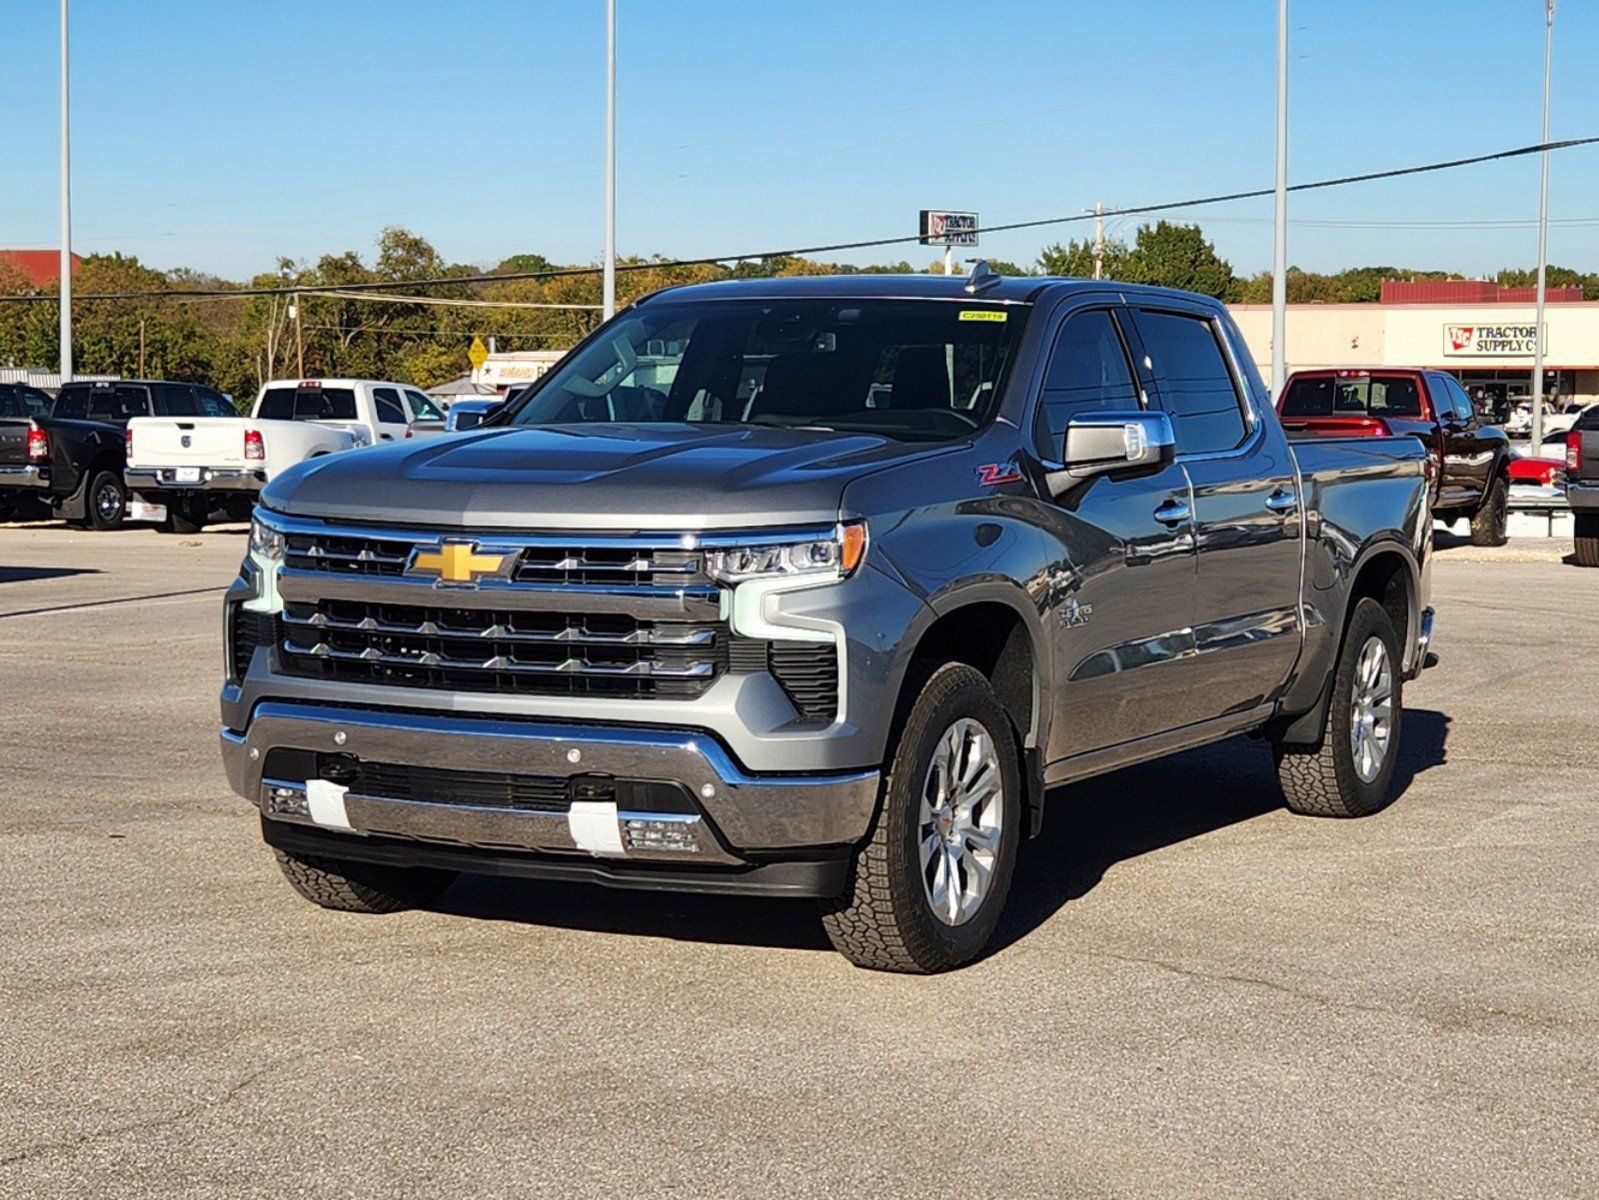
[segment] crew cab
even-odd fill
[[[655,889],[817,898],[832,943],[860,966],[915,973],[955,967],[982,952],[1006,900],[1021,843],[1047,820],[1049,788],[1243,733],[1270,744],[1284,801],[1296,812],[1355,817],[1388,802],[1400,749],[1404,684],[1431,661],[1429,454],[1413,436],[1288,439],[1227,309],[1207,296],[1106,282],[997,276],[980,264],[970,278],[850,276],[716,283],[661,291],[622,311],[482,427],[426,444],[398,444],[298,465],[262,490],[241,572],[225,596],[221,750],[230,786],[259,810],[262,832],[294,889],[324,907],[377,913],[429,902],[462,870]]]
[[[139,417],[155,415],[175,418],[229,404],[222,394],[197,384],[155,380],[70,381],[61,387],[47,417],[34,417],[22,440],[23,467],[29,484],[57,516],[82,527],[104,530],[119,527],[127,514],[127,491],[123,477],[127,423]],[[0,448],[0,467],[17,457],[18,450],[8,442]]]
[[[1446,372],[1414,369],[1370,368],[1294,372],[1287,380],[1277,408],[1283,424],[1290,431],[1342,437],[1372,435],[1411,435],[1421,440],[1431,454],[1437,478],[1433,502],[1434,516],[1447,523],[1468,519],[1473,545],[1502,546],[1507,539],[1511,451],[1506,433],[1484,421],[1459,383]]]
[[[134,517],[162,522],[169,531],[192,532],[204,526],[208,513],[220,507],[243,519],[259,490],[282,470],[306,460],[344,450],[443,431],[444,414],[425,394],[407,385],[385,381],[328,378],[269,382],[262,387],[248,420],[237,415],[135,420],[128,425],[126,480],[135,497]]]
[[[1599,567],[1599,405],[1591,405],[1582,411],[1566,435],[1565,476],[1566,497],[1574,517],[1575,558],[1578,564],[1585,567]]]

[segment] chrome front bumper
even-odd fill
[[[264,471],[260,469],[226,469],[200,468],[199,480],[178,482],[174,474],[178,468],[125,468],[124,478],[129,490],[134,492],[193,491],[239,492],[258,493],[265,484]]]
[[[246,730],[221,730],[222,754],[231,787],[273,820],[313,823],[303,812],[305,781],[264,779],[263,768],[270,750],[287,749],[337,754],[367,761],[440,769],[558,777],[601,775],[621,779],[667,781],[685,785],[699,811],[695,814],[617,813],[622,821],[660,819],[693,838],[694,850],[635,849],[625,842],[617,857],[708,864],[738,864],[749,854],[790,853],[857,842],[866,835],[875,808],[880,774],[876,770],[829,775],[751,775],[741,770],[717,741],[702,733],[365,710],[266,701],[256,707]],[[352,836],[370,834],[475,847],[571,854],[596,853],[581,844],[568,814],[346,794],[344,801]]]
[[[48,484],[39,465],[29,465],[20,466],[10,465],[0,466],[0,489],[11,488],[43,488]]]

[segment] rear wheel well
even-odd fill
[[[988,679],[1011,720],[1018,754],[1022,760],[1026,803],[1034,833],[1038,829],[1042,813],[1043,788],[1037,753],[1027,748],[1027,741],[1034,728],[1036,664],[1033,644],[1021,614],[1003,603],[989,601],[964,605],[941,616],[920,636],[901,690],[895,724],[898,731],[927,678],[945,663],[962,663],[972,666]]]
[[[1404,555],[1394,551],[1377,553],[1362,566],[1353,583],[1345,612],[1345,625],[1360,598],[1375,599],[1387,612],[1401,640],[1402,653],[1411,645],[1411,614],[1410,575]]]

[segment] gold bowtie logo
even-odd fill
[[[481,552],[478,543],[470,541],[448,541],[440,544],[437,549],[416,548],[412,552],[406,568],[406,575],[434,577],[436,586],[475,587],[483,579],[489,577],[504,578],[517,558],[514,553]]]

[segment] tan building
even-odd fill
[[[1289,305],[1287,317],[1287,369],[1399,366],[1444,369],[1458,376],[1466,390],[1503,420],[1510,405],[1528,398],[1535,345],[1533,338],[1535,307],[1527,303],[1307,304]],[[1599,302],[1562,302],[1546,306],[1544,332],[1547,391],[1559,408],[1599,402]],[[1270,305],[1234,305],[1231,309],[1263,376],[1269,380],[1272,356]]]

